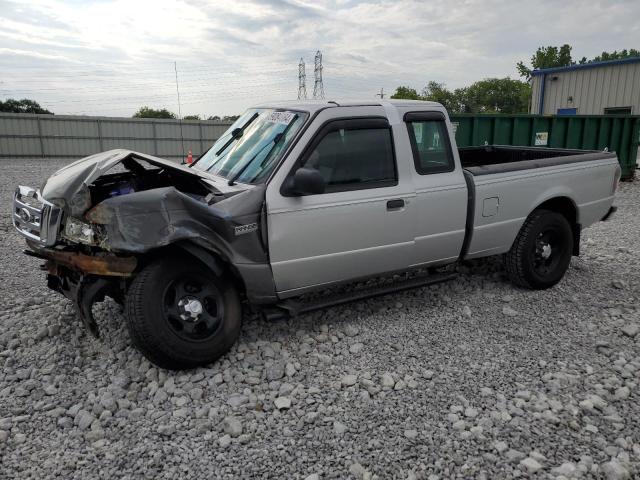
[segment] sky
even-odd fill
[[[0,98],[32,98],[56,114],[130,116],[141,106],[164,108],[181,115],[197,114],[201,116],[238,114],[253,105],[274,100],[296,99],[298,91],[298,64],[302,56],[306,64],[306,88],[309,99],[314,95],[314,56],[319,49],[322,53],[325,98],[375,98],[382,88],[387,95],[403,84],[421,90],[431,79],[456,89],[487,77],[519,77],[514,64],[529,59],[538,46],[572,44],[574,59],[597,56],[600,52],[640,47],[640,1],[550,0],[454,1],[260,0],[87,0],[0,0]],[[177,104],[176,69],[181,101]]]

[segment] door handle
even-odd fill
[[[403,199],[395,199],[393,200],[389,200],[387,203],[387,210],[394,210],[399,209],[405,206],[405,203]]]

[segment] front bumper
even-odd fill
[[[110,296],[122,305],[128,277],[132,276],[137,266],[137,261],[135,257],[119,257],[107,252],[88,255],[77,252],[63,251],[50,248],[40,248],[28,241],[30,249],[23,253],[46,261],[42,268],[47,271],[47,284],[49,288],[62,294],[74,303],[79,316],[88,329],[94,336],[99,337],[98,327],[92,313],[92,305],[97,302],[103,301],[106,296]]]
[[[38,190],[20,185],[15,191],[12,208],[12,219],[14,227],[27,241],[28,249],[23,253],[44,260],[43,270],[47,271],[47,283],[49,288],[62,294],[73,302],[80,317],[91,333],[98,337],[99,331],[91,310],[93,303],[102,301],[107,295],[122,303],[126,289],[127,278],[133,275],[137,267],[137,258],[130,256],[118,256],[110,252],[100,251],[89,254],[53,248],[57,241],[63,214],[63,209],[44,198]]]
[[[39,258],[47,261],[46,267],[50,274],[55,272],[58,266],[62,266],[74,271],[78,272],[83,275],[92,275],[114,277],[127,277],[132,275],[137,266],[137,258],[129,256],[122,257],[107,253],[88,255],[77,252],[58,250],[47,248],[39,248],[31,244],[32,250],[25,250],[25,254]]]

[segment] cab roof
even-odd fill
[[[388,100],[364,99],[362,100],[298,100],[271,102],[258,105],[257,108],[268,108],[298,110],[313,113],[321,109],[329,108],[342,107],[371,106],[381,106],[387,108],[396,108],[404,106],[414,106],[423,108],[428,107],[437,107],[442,108],[442,105],[436,102],[416,100],[400,100],[392,99]]]

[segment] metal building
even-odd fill
[[[631,114],[640,116],[640,57],[622,59],[538,70],[532,71],[532,100],[530,113],[537,114],[574,115]]]

